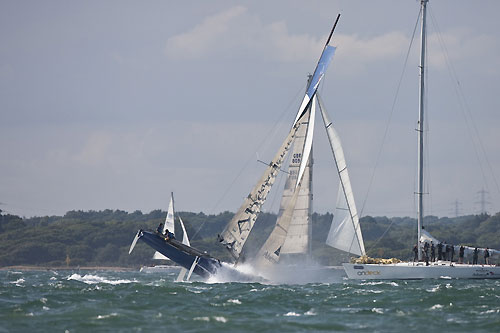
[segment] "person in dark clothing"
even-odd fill
[[[440,244],[439,242],[437,246],[438,250],[438,260],[442,260],[443,251],[442,253],[443,247],[443,245],[440,241]]]
[[[453,262],[454,257],[455,253],[455,250],[454,245],[451,245],[450,248],[450,256],[451,254],[450,262]]]
[[[490,264],[489,259],[490,255],[487,247],[484,251],[484,263],[485,265],[489,265]]]
[[[444,260],[447,261],[449,260],[450,256],[450,245],[448,244],[446,244],[445,249],[445,255]]]
[[[418,248],[416,244],[413,249],[414,255],[414,257],[413,262],[417,261],[418,263]]]
[[[479,252],[477,247],[476,247],[473,252],[473,265],[477,265],[478,263],[478,252]]]
[[[167,229],[166,228],[165,235],[165,240],[167,241],[171,241],[169,240],[175,239],[175,238],[174,234]]]
[[[424,251],[426,260],[426,262],[428,257],[429,257],[428,253],[429,249],[429,245],[426,241],[424,244]]]
[[[435,262],[435,247],[432,241],[431,243],[431,262]]]
[[[464,262],[464,255],[465,249],[463,245],[461,247],[460,245],[459,254],[459,263],[463,264]]]
[[[162,234],[163,230],[163,225],[164,227],[163,223],[160,223],[157,228],[156,231],[157,233]]]

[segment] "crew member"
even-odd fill
[[[413,249],[414,255],[414,257],[413,262],[418,261],[418,249],[417,244],[416,244]]]
[[[463,264],[464,262],[464,255],[465,249],[463,245],[461,247],[460,245],[459,254],[459,263]]]
[[[479,252],[477,247],[476,247],[473,252],[473,265],[477,265],[478,263],[478,252]]]
[[[157,233],[162,234],[163,230],[163,225],[164,227],[163,223],[160,223],[157,228],[156,231]]]
[[[450,247],[450,251],[451,257],[450,262],[453,262],[454,254],[455,254],[455,250],[454,245],[451,245]]]
[[[435,247],[432,241],[431,242],[431,262],[435,262]]]
[[[175,235],[167,229],[165,231],[165,239],[168,241],[175,239]]]
[[[450,245],[448,244],[446,244],[445,249],[445,256],[444,260],[447,261],[449,260],[450,256]]]
[[[438,260],[442,260],[442,256],[443,252],[442,253],[443,247],[443,245],[440,241],[437,246],[438,250]]]
[[[490,263],[489,259],[490,255],[487,247],[484,251],[484,261],[485,265],[489,265]]]

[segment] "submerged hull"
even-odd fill
[[[444,278],[467,279],[500,279],[500,267],[491,265],[476,265],[460,264],[438,263],[427,266],[421,263],[416,264],[405,262],[407,263],[389,264],[352,264],[344,263],[343,266],[349,279],[366,280],[388,280],[411,279],[435,279]]]
[[[138,239],[142,240],[151,247],[173,261],[180,266],[185,268],[188,270],[193,269],[192,273],[196,274],[204,278],[207,278],[217,273],[218,269],[222,266],[219,260],[210,256],[207,254],[189,246],[183,244],[175,240],[167,241],[157,233],[140,230],[137,235]],[[192,267],[195,260],[199,261]]]

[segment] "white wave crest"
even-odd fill
[[[430,310],[438,310],[443,308],[443,305],[439,304],[437,304],[433,305],[431,308],[430,306]]]
[[[83,276],[75,273],[73,274],[66,279],[69,280],[73,280],[83,282],[87,284],[101,284],[101,283],[114,285],[131,283],[138,282],[135,280],[120,279],[118,280],[110,280],[106,278],[97,275],[87,274]]]
[[[289,312],[283,315],[286,317],[300,317],[301,315],[295,312]]]
[[[17,286],[23,286],[22,284],[26,281],[22,278],[20,278],[15,281],[9,283],[14,284]]]
[[[225,317],[221,316],[215,316],[213,317],[215,321],[225,323],[227,322],[227,319]]]
[[[113,312],[114,313],[112,313],[105,315],[99,315],[95,318],[98,319],[104,319],[118,316],[118,314]]]
[[[308,311],[304,313],[304,315],[309,316],[314,316],[318,314],[313,310],[315,309],[311,309],[309,310]]]

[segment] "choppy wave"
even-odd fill
[[[0,331],[154,331],[165,330],[178,331],[208,332],[226,330],[242,332],[349,331],[363,330],[384,332],[417,331],[496,332],[500,326],[500,281],[482,280],[466,281],[458,280],[400,281],[395,282],[385,281],[329,283],[299,285],[229,282],[206,283],[197,281],[186,283],[175,283],[176,273],[101,272],[62,271],[24,272],[20,274],[0,271]]]

